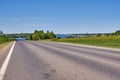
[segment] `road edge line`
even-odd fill
[[[0,80],[3,80],[5,74],[10,60],[12,53],[14,49],[14,47],[16,43],[17,42],[14,42],[11,48],[10,49],[10,50],[5,60],[0,69]]]

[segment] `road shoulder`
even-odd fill
[[[68,45],[78,46],[83,47],[91,48],[102,49],[109,50],[120,51],[120,49],[118,48],[111,48],[107,47],[95,46],[88,45],[78,44],[70,43],[58,42],[52,42],[50,43],[55,43]]]

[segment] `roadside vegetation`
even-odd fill
[[[47,40],[50,41],[63,42],[69,43],[80,44],[88,45],[99,46],[107,47],[120,48],[120,30],[119,30],[114,33],[112,33],[108,35],[109,34],[105,35],[101,35],[91,36],[79,38],[66,38],[51,40]]]
[[[65,42],[69,43],[82,44],[88,45],[99,46],[109,47],[120,48],[120,36],[102,36],[100,37],[92,37],[78,38],[70,38],[58,39],[55,41],[60,42]]]
[[[56,36],[53,31],[48,31],[44,32],[43,30],[35,30],[34,33],[22,33],[8,34],[3,34],[2,30],[1,32],[0,30],[0,44],[11,41],[15,40],[19,40],[20,37],[20,40],[24,38],[26,40],[36,40],[34,41],[40,40],[51,39],[55,39],[56,37]]]
[[[14,34],[4,35],[2,31],[0,31],[0,44],[7,42],[12,41],[17,37],[24,37],[28,40],[32,40],[39,41],[39,40],[46,41],[61,42],[71,43],[78,44],[91,45],[96,46],[111,47],[116,48],[120,48],[120,30],[117,30],[117,31],[113,33],[103,34],[97,34],[93,36],[92,36],[88,34],[86,35],[88,36],[78,38],[74,37],[69,36],[71,37],[61,38],[57,37],[59,38],[57,38],[53,31],[48,31],[44,32],[43,30],[35,30],[34,33],[30,33]]]
[[[0,45],[4,43],[9,42],[14,40],[14,38],[4,35],[2,31],[0,31]]]
[[[27,39],[30,40],[38,40],[51,39],[55,39],[56,37],[56,36],[53,31],[49,31],[45,32],[42,30],[35,30],[33,34],[28,35]]]
[[[0,44],[7,42],[13,41],[15,39],[5,36],[0,36]]]

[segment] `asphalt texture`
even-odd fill
[[[9,63],[7,69],[6,73],[4,77],[4,80],[120,80],[120,52],[119,50],[109,49],[96,48],[92,47],[78,46],[66,44],[56,43],[50,42],[46,42],[28,41],[17,41],[15,46]],[[5,50],[6,56],[9,48],[9,46],[6,51]]]

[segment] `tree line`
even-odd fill
[[[1,30],[0,33],[0,44],[4,43],[5,42],[13,41],[15,39],[11,37],[10,37],[6,35],[5,36]]]
[[[42,30],[35,30],[33,34],[29,34],[27,39],[30,40],[35,40],[48,39],[55,39],[56,37],[56,36],[53,31],[49,31],[45,32]]]
[[[6,42],[10,41],[15,40],[15,38],[21,37],[25,38],[29,40],[36,40],[47,39],[51,39],[56,40],[57,38],[53,31],[48,31],[44,32],[43,30],[36,30],[32,33],[26,33],[12,34],[4,34],[1,30],[0,33],[0,44],[4,42]],[[104,34],[100,33],[102,34],[96,34],[96,36],[103,36],[101,35],[110,36],[114,35],[112,36],[116,35],[120,35],[120,30],[118,30],[112,33],[108,33]],[[69,37],[67,38],[71,38],[71,36]],[[72,39],[73,38],[75,37],[72,37]],[[88,33],[88,35],[89,35],[89,34]]]

